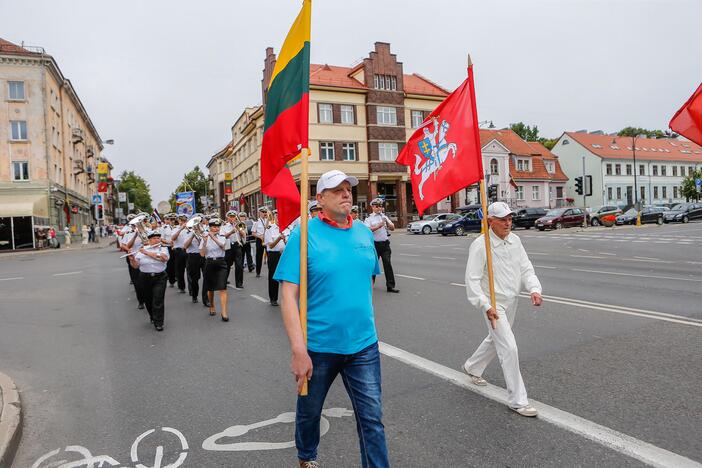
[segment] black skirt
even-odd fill
[[[204,279],[204,290],[211,291],[226,290],[227,286],[227,279],[229,270],[224,257],[215,259],[207,258],[206,261]]]

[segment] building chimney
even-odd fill
[[[272,47],[266,47],[266,56],[264,62],[263,76],[262,83],[262,102],[264,106],[266,105],[267,95],[268,88],[276,62],[276,56],[274,52]]]

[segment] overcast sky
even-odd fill
[[[557,137],[564,131],[581,129],[615,131],[628,125],[665,129],[670,118],[702,81],[702,0],[511,1],[317,0],[313,2],[311,62],[350,66],[368,55],[375,41],[388,41],[407,73],[419,73],[452,90],[465,78],[466,53],[471,52],[475,66],[479,120],[492,120],[500,128],[518,121],[538,125],[542,136]],[[246,106],[260,104],[260,84],[265,48],[272,45],[277,53],[301,2],[284,0],[0,0],[0,37],[15,43],[44,47],[73,84],[103,139],[116,139],[104,152],[118,171],[135,170],[150,183],[154,203],[166,199],[185,173],[198,164],[203,168],[211,155],[229,142],[231,125]]]

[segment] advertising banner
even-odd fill
[[[224,175],[224,194],[232,194],[233,192],[232,182],[233,178],[231,172],[225,172]]]
[[[98,177],[98,192],[103,193],[107,192],[109,167],[108,163],[98,163],[97,167]]]
[[[125,192],[119,192],[118,195],[118,200],[121,204],[122,203],[127,201],[127,193]]]
[[[176,214],[184,214],[190,216],[194,213],[196,208],[195,203],[195,196],[194,192],[191,191],[187,192],[180,192],[176,193]]]

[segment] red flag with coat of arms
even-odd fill
[[[684,105],[677,112],[670,121],[669,126],[672,130],[684,136],[697,144],[702,145],[702,82],[697,89]]]
[[[396,159],[397,164],[410,166],[411,178],[414,200],[420,215],[428,208],[444,198],[479,181],[483,175],[482,157],[475,102],[472,66],[469,66],[467,79],[434,110],[410,138]]]

